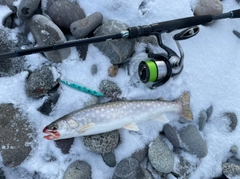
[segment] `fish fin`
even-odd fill
[[[95,123],[90,123],[88,124],[83,127],[77,132],[82,133],[83,133],[87,130],[95,125]]]
[[[156,118],[153,119],[160,122],[165,122],[165,123],[169,122],[169,120],[166,116],[165,114],[162,114]]]
[[[178,100],[181,102],[182,106],[182,112],[181,110],[180,115],[184,118],[188,120],[193,120],[193,117],[192,112],[190,108],[190,97],[188,93],[186,91]]]
[[[126,125],[124,125],[124,128],[130,130],[135,131],[139,131],[139,129],[137,125],[133,123]]]

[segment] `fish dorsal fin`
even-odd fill
[[[88,124],[83,127],[77,132],[82,133],[83,133],[87,130],[95,125],[95,123],[90,123]]]
[[[153,119],[160,122],[163,122],[168,123],[169,121],[169,120],[166,116],[165,114],[161,114],[161,115]]]
[[[124,125],[124,128],[130,130],[135,131],[139,131],[139,130],[138,126],[134,123],[132,123],[130,124]]]

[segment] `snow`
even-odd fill
[[[239,50],[240,40],[233,34],[232,30],[239,30],[239,19],[224,19],[208,25],[200,26],[200,31],[198,35],[185,41],[180,41],[185,54],[184,69],[178,77],[170,80],[165,85],[153,90],[149,89],[146,85],[140,82],[137,73],[137,67],[139,62],[146,59],[147,55],[144,51],[146,44],[136,44],[134,53],[130,60],[130,75],[126,68],[120,68],[117,76],[113,78],[108,76],[108,69],[111,65],[110,60],[91,44],[88,50],[87,58],[84,62],[79,58],[75,49],[71,48],[71,55],[61,64],[54,65],[60,72],[61,78],[75,81],[97,91],[101,81],[107,79],[116,82],[121,89],[123,98],[132,99],[156,99],[160,97],[167,99],[175,99],[187,90],[191,95],[191,107],[194,117],[193,125],[197,125],[199,112],[213,105],[213,115],[202,132],[203,136],[207,143],[208,149],[208,155],[202,159],[196,171],[192,173],[191,178],[212,178],[221,174],[221,164],[227,160],[231,155],[229,151],[232,145],[237,145],[240,149],[240,129],[239,124],[231,134],[226,128],[228,124],[219,119],[223,113],[229,111],[240,115],[240,93],[239,76],[240,66],[239,62],[240,56]],[[92,96],[72,89],[64,85],[61,85],[59,100],[53,112],[48,117],[39,113],[37,109],[45,99],[31,99],[26,96],[24,88],[25,82],[28,72],[22,72],[14,76],[0,78],[1,89],[0,94],[0,103],[12,103],[22,109],[28,116],[37,133],[35,140],[37,144],[28,159],[19,166],[26,168],[31,172],[37,171],[47,178],[62,178],[65,170],[70,163],[78,159],[86,161],[92,166],[92,178],[111,178],[114,169],[107,166],[100,155],[87,150],[84,145],[81,138],[76,138],[69,154],[65,155],[56,147],[52,141],[47,141],[43,137],[42,129],[51,122],[64,115],[83,106]],[[166,1],[154,0],[144,0],[144,5],[139,8],[142,0],[131,1],[127,0],[98,0],[95,4],[91,1],[77,0],[87,15],[98,11],[102,13],[105,19],[115,19],[126,23],[130,26],[145,25],[163,21],[192,16],[191,8],[196,5],[196,0],[184,0],[180,1],[170,0]],[[124,158],[129,156],[136,150],[151,142],[162,129],[164,124],[154,121],[148,121],[139,124],[140,132],[136,134],[123,129],[120,130],[121,142],[115,151],[117,162]],[[27,62],[31,70],[38,68],[44,63],[50,62],[40,54],[27,55]],[[240,7],[234,0],[232,1],[222,1],[224,12],[234,10]],[[175,32],[163,35],[164,42],[175,50],[177,49],[172,37]],[[0,5],[0,22],[11,11],[7,8]],[[196,157],[183,152],[184,157],[193,163],[197,163]],[[98,70],[97,75],[92,75],[90,69],[93,64],[97,64]],[[7,178],[15,178],[8,168],[3,167]],[[179,128],[184,127],[172,117],[170,123]],[[161,52],[160,48],[152,47],[153,52]],[[33,36],[29,33],[28,38],[34,42]],[[57,159],[47,163],[51,156]],[[55,78],[59,74],[55,70]],[[12,30],[13,38],[16,32]]]

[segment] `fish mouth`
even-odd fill
[[[46,126],[43,130],[44,134],[45,133],[49,135],[43,137],[46,139],[49,140],[55,140],[59,138],[60,136],[59,132],[56,130],[52,130],[47,127]]]

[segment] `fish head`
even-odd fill
[[[49,135],[43,137],[46,139],[49,140],[55,140],[60,138],[60,134],[58,130],[59,126],[58,123],[54,122],[44,128],[43,131],[45,133]]]

